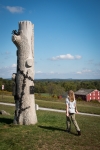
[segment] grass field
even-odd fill
[[[24,126],[14,125],[13,122],[14,111],[14,107],[8,106],[0,105],[0,110],[4,110],[10,113],[12,115],[8,116],[4,115],[5,116],[0,115],[0,150],[100,150],[100,117],[99,117],[76,115],[76,118],[81,129],[82,134],[81,136],[77,136],[76,131],[73,125],[72,124],[72,128],[71,133],[69,133],[65,132],[66,126],[65,119],[65,115],[66,114],[62,113],[43,111],[38,110],[37,113],[38,123],[35,125]]]
[[[81,101],[77,101],[77,103],[78,111],[81,112],[85,113],[98,114],[100,115],[100,103],[98,102],[89,102]],[[38,103],[39,107],[43,107],[57,109],[65,110],[65,106],[66,108],[65,103],[64,101],[58,101],[60,102],[55,101],[54,103],[54,101],[40,100],[36,99],[35,101],[37,105]],[[2,99],[2,95],[0,95],[0,102],[3,102],[14,103],[14,99],[13,96],[3,96],[3,97]]]

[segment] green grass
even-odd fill
[[[9,96],[3,95],[4,96],[0,95],[0,102],[10,103],[14,103],[15,101],[14,102],[14,97],[13,96]]]
[[[100,115],[100,103],[98,102],[89,102],[81,101],[77,101],[77,103],[78,111],[81,112],[85,113],[98,114]],[[43,107],[57,109],[65,110],[66,109],[65,102],[59,101],[60,102],[54,101],[56,102],[53,101],[39,100],[36,99],[35,101],[37,102],[35,103],[39,105],[39,107]],[[1,95],[0,94],[0,102],[14,103],[14,97],[12,96],[3,96],[3,99]]]
[[[37,111],[38,124],[34,125],[24,126],[14,125],[13,122],[14,111],[14,107],[0,105],[0,110],[2,109],[10,113],[12,115],[8,116],[4,116],[0,115],[0,150],[91,150],[89,149],[95,150],[99,150],[100,148],[100,119],[99,117],[76,115],[76,118],[81,129],[82,134],[79,138],[76,134],[76,130],[72,124],[72,129],[71,134],[65,132],[66,126],[65,114],[63,113],[52,112],[44,111]]]
[[[77,107],[79,112],[88,113],[95,114],[99,114],[100,116],[100,103],[97,104],[97,103],[86,102],[82,101],[84,102],[80,101],[82,102],[77,102]],[[36,100],[36,104],[37,104],[41,107],[43,107],[57,109],[65,110],[66,108],[65,103],[61,102],[53,102],[40,100]]]

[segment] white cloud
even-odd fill
[[[82,72],[80,71],[78,71],[77,74],[82,74]]]
[[[85,69],[81,71],[77,71],[76,74],[81,74],[93,72],[89,69]]]
[[[48,72],[36,71],[35,74],[43,74],[47,75],[56,74],[60,74],[58,72],[56,72],[52,71]],[[62,74],[61,72],[60,75],[61,74]]]
[[[12,13],[23,13],[24,9],[23,7],[17,6],[6,6],[6,9]]]
[[[76,55],[75,57],[76,59],[80,59],[83,58],[79,55]]]
[[[65,54],[67,55],[62,55],[56,56],[51,58],[51,60],[60,60],[71,59],[69,60],[76,59],[81,59],[81,56],[79,55],[73,56],[70,54]]]
[[[40,71],[41,70],[35,72],[35,79],[44,79],[48,78],[48,79],[52,78],[50,79],[54,78],[69,79],[67,78],[80,79],[78,78],[82,79],[83,77],[83,79],[87,78],[85,79],[89,78],[87,79],[91,78],[95,78],[93,79],[98,78],[99,80],[100,76],[100,69],[92,71],[93,70],[87,69],[86,68],[81,71],[77,71],[75,74],[75,72],[67,71],[68,72],[64,71],[65,72],[54,71],[52,70],[48,72],[44,72]],[[5,78],[11,78],[13,73],[16,73],[16,65],[15,63],[10,66],[8,66],[0,68],[0,77]]]
[[[12,67],[14,68],[18,65],[15,64],[13,64]]]
[[[56,72],[52,71],[51,70],[50,74],[54,74]]]
[[[37,71],[34,73],[39,74],[43,73],[41,72],[43,71]]]
[[[0,77],[5,78],[11,78],[13,73],[16,73],[16,64],[12,64],[14,65],[8,67],[8,66],[0,68]]]

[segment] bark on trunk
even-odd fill
[[[15,100],[15,113],[14,122],[15,124],[26,125],[35,124],[37,123],[37,119],[35,107],[34,88],[34,53],[33,55],[34,47],[34,25],[29,21],[23,21],[19,22],[19,27],[18,32],[15,30],[13,30],[13,34],[12,39],[13,42],[16,46],[18,50],[17,51],[17,73],[12,75],[12,77],[15,83],[14,84],[14,88],[13,93]]]

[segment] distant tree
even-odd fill
[[[64,87],[65,91],[67,91],[71,90],[76,91],[76,84],[74,82],[70,81],[66,82],[65,82],[61,85]]]
[[[65,91],[65,89],[59,85],[53,84],[55,83],[52,83],[48,84],[48,85],[47,89],[49,94],[52,95],[54,94],[55,96],[55,94],[59,96],[60,95],[62,95]]]

